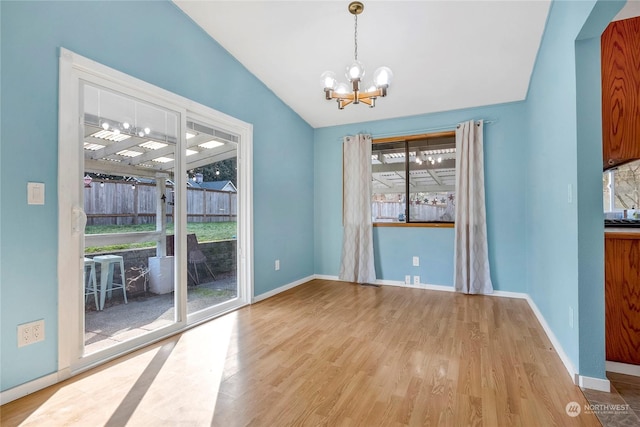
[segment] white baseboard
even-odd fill
[[[493,296],[507,298],[524,299],[528,299],[528,294],[516,292],[507,291],[493,290],[495,291],[491,294],[486,295],[489,296]]]
[[[36,379],[4,391],[0,392],[0,405],[3,405],[12,401],[20,398],[55,384],[64,379],[59,377],[58,373],[54,373]]]
[[[583,388],[594,390],[601,391],[609,393],[611,390],[610,380],[606,379],[602,379],[590,377],[579,375],[579,386]]]
[[[565,366],[573,382],[577,385],[583,388],[599,391],[610,392],[610,382],[607,378],[603,379],[584,376],[579,374],[557,339],[551,330],[545,319],[529,295],[523,294],[529,305],[536,316],[547,336],[551,342],[556,352]]]
[[[311,275],[282,286],[272,290],[256,296],[252,297],[252,304],[263,300],[300,285],[308,282],[316,277],[315,275]]]
[[[408,285],[404,281],[400,281],[382,280],[380,279],[375,282],[379,285],[392,286],[403,287],[415,289],[420,289],[440,291],[449,292],[455,292],[454,288],[450,286],[439,285],[425,284],[421,283],[417,285],[412,284]]]
[[[413,285],[414,284],[408,285],[402,281],[385,280],[381,279],[376,279],[375,285],[393,286],[410,288],[415,289],[437,290],[438,291],[455,292],[454,288],[450,286],[438,285],[425,284]],[[336,281],[341,281],[338,276],[326,275],[315,275],[314,278],[316,279]]]
[[[640,365],[627,364],[625,363],[610,361],[605,361],[606,371],[628,375],[636,376],[640,377]]]
[[[341,281],[338,277],[338,276],[327,275],[323,275],[315,274],[313,277],[313,279],[325,280],[336,281]]]
[[[534,302],[528,294],[523,294],[534,314],[540,323],[542,327],[568,372],[574,384],[579,385],[579,377],[577,371],[574,366],[569,357],[568,357],[546,321],[544,317]]]

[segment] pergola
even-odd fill
[[[178,136],[178,115],[160,107],[113,92],[107,89],[85,85],[84,96],[84,171],[99,174],[155,179],[156,185],[156,231],[145,232],[87,235],[84,243],[88,246],[101,246],[116,243],[131,243],[149,241],[157,241],[157,257],[166,256],[166,180],[175,181],[174,173]],[[186,145],[186,171],[237,156],[238,135],[231,134],[187,118],[185,131]]]
[[[373,145],[372,154],[372,168],[373,190],[374,194],[405,193],[407,186],[406,171],[407,165],[409,169],[408,175],[409,179],[408,186],[410,193],[450,192],[455,190],[455,160],[456,154],[454,133],[448,132],[442,135],[433,137],[429,136],[411,138],[408,142],[408,148],[403,145],[407,139],[399,138],[392,138],[388,141],[377,142]]]

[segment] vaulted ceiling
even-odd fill
[[[364,11],[358,18],[358,57],[365,65],[369,79],[376,68],[385,64],[394,71],[394,79],[387,98],[378,99],[375,109],[362,105],[350,105],[340,112],[335,102],[325,100],[319,77],[326,70],[334,71],[343,80],[344,68],[354,60],[354,18],[348,11],[349,0],[311,1],[206,1],[174,0],[173,2],[314,128],[421,114],[516,101],[525,99],[550,6],[550,0],[514,1],[400,1],[364,0]],[[630,0],[615,19],[622,19],[640,15],[640,0]]]
[[[394,79],[387,97],[378,100],[374,110],[362,104],[349,106],[339,112],[335,101],[326,101],[320,82],[320,74],[331,69],[344,81],[344,68],[354,60],[354,19],[347,9],[349,1],[173,1],[181,9],[313,127],[319,127],[413,115],[522,100],[526,97],[530,78],[545,25],[550,2],[544,1],[364,1],[364,11],[358,18],[358,58],[364,63],[369,78],[376,67],[385,65],[393,69]]]

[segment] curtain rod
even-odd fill
[[[410,135],[428,133],[442,131],[448,131],[456,129],[460,123],[446,125],[424,129],[412,130],[413,131],[401,132],[405,135]],[[398,131],[393,133],[379,134],[371,135],[371,139],[377,139],[394,136],[400,136]],[[499,121],[497,119],[488,119],[483,121],[485,125],[493,124]],[[482,119],[474,119],[475,122]]]

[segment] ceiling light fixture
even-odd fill
[[[351,103],[355,104],[364,103],[373,108],[377,97],[385,97],[393,76],[392,70],[385,66],[380,67],[373,72],[373,83],[363,92],[359,89],[365,73],[364,65],[358,60],[357,23],[358,15],[362,13],[364,9],[363,3],[359,1],[354,1],[349,4],[348,9],[350,13],[354,15],[355,19],[354,34],[354,62],[346,68],[346,76],[351,84],[351,89],[347,83],[338,83],[336,79],[336,74],[331,71],[326,71],[321,75],[321,79],[325,94],[325,100],[337,99],[338,108],[342,109]]]

